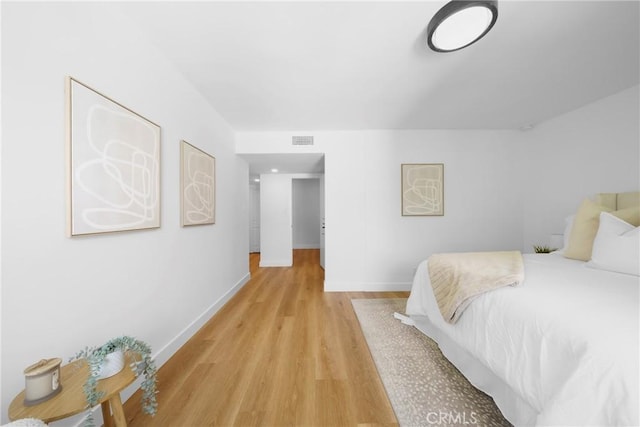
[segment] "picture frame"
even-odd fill
[[[410,164],[401,164],[401,212],[402,216],[444,216],[444,163],[412,163]]]
[[[67,235],[71,236],[159,228],[161,221],[161,188],[160,184],[161,134],[160,126],[72,77],[67,76],[65,80],[66,104],[67,214]]]
[[[215,157],[182,139],[180,144],[181,172],[181,226],[215,224]]]

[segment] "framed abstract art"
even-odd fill
[[[185,141],[181,141],[181,220],[183,226],[210,224],[215,224],[215,158],[203,151]]]
[[[73,78],[66,77],[67,123],[66,129],[68,209],[67,231],[69,236],[155,228],[160,227],[160,127],[149,120]]]
[[[440,216],[444,215],[444,165],[440,163],[434,164],[401,164],[401,190],[402,194],[401,203],[402,216]]]

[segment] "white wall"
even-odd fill
[[[343,132],[313,132],[316,144],[312,147],[291,147],[291,132],[249,132],[236,134],[237,153],[284,152],[325,152],[326,290],[377,290],[408,289],[415,266],[433,252],[468,250],[519,249],[522,245],[522,216],[520,192],[521,185],[518,164],[520,150],[517,131],[347,131]],[[400,164],[413,162],[445,163],[445,217],[402,217],[400,207]]]
[[[286,174],[263,174],[260,178],[260,267],[287,266],[292,266],[292,183],[291,176]]]
[[[9,402],[24,386],[23,368],[41,358],[58,357],[67,358],[86,345],[98,345],[115,336],[129,334],[149,342],[162,363],[248,279],[248,168],[235,154],[233,130],[185,79],[115,11],[115,7],[105,3],[2,3],[2,344],[2,422],[6,422]],[[162,224],[161,229],[72,238],[65,237],[64,76],[71,75],[162,126],[162,156],[161,160]],[[179,139],[184,139],[217,157],[216,225],[181,228],[179,214]],[[71,425],[73,419],[55,425]]]
[[[640,88],[636,86],[545,122],[522,134],[524,148],[522,158],[524,177],[524,247],[530,249],[533,244],[549,244],[550,235],[563,232],[565,217],[574,213],[583,198],[590,197],[599,192],[613,192],[636,191],[640,189]]]
[[[161,363],[248,278],[248,171],[245,163],[234,155],[234,131],[176,70],[110,5],[97,3],[2,3],[2,222],[1,226],[2,332],[2,422],[6,421],[9,400],[23,387],[23,368],[42,357],[67,357],[86,345],[95,345],[119,334],[132,334],[152,344]],[[237,134],[237,153],[292,152],[325,152],[326,236],[326,289],[331,290],[407,289],[416,264],[434,252],[527,248],[561,229],[562,217],[574,210],[581,198],[599,191],[625,191],[639,188],[638,87],[633,88],[537,126],[531,131],[373,131],[315,132],[315,147],[290,147],[291,132]],[[72,75],[162,126],[162,225],[161,229],[68,239],[65,235],[64,132],[64,76]],[[184,139],[217,156],[216,225],[179,228],[179,139]],[[401,217],[400,212],[400,164],[412,162],[445,163],[445,217]]]
[[[250,252],[255,253],[260,253],[260,187],[259,183],[251,182],[249,188],[249,230]]]
[[[293,179],[293,249],[316,249],[320,247],[320,186],[319,179]]]
[[[241,132],[236,135],[238,153],[263,153],[310,152],[325,153],[326,253],[325,290],[383,290],[408,289],[416,264],[435,252],[516,249],[531,253],[533,244],[548,244],[551,234],[563,232],[564,217],[574,212],[582,199],[598,192],[637,191],[640,187],[640,91],[636,86],[540,124],[529,131],[498,131],[482,130],[305,132],[315,136],[315,145],[310,147],[291,147],[289,132]],[[401,217],[400,212],[400,163],[445,163],[445,215],[441,217]]]

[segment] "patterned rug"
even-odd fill
[[[437,344],[414,327],[405,325],[393,317],[393,312],[404,313],[406,299],[352,299],[352,303],[373,358],[399,423],[403,427],[459,425],[464,426],[510,426],[509,421],[505,420],[491,398],[471,385],[461,373],[442,355]]]

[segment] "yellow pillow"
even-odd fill
[[[636,227],[640,226],[640,207],[629,207],[631,208],[622,209],[615,211],[609,213],[619,218]]]
[[[613,211],[607,207],[599,205],[589,199],[585,199],[581,204],[575,216],[573,226],[571,230],[567,247],[564,252],[564,257],[585,261],[589,261],[591,258],[593,243],[599,227],[599,218],[601,212],[608,212],[617,217],[635,226],[640,225],[640,207],[634,207]]]
[[[589,199],[585,199],[579,207],[574,219],[573,225],[570,233],[568,245],[564,252],[564,256],[568,258],[586,261],[590,260],[593,244],[599,225],[599,217],[601,212],[611,212],[611,209],[597,204]]]

